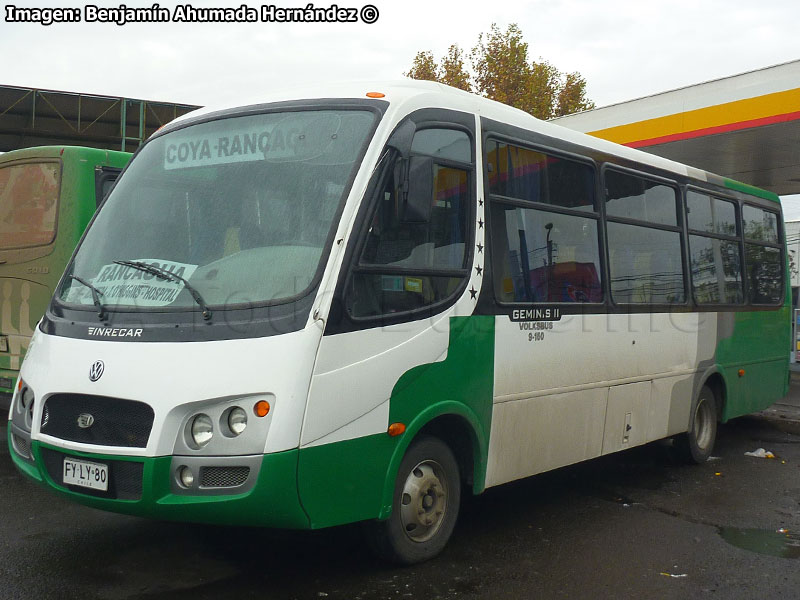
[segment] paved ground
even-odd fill
[[[800,597],[800,388],[800,372],[788,398],[762,415],[738,419],[721,428],[714,460],[695,468],[678,464],[667,444],[655,444],[496,488],[466,502],[454,537],[444,555],[422,566],[398,569],[378,563],[361,545],[358,526],[308,533],[164,523],[99,512],[63,501],[23,479],[13,468],[4,445],[0,443],[0,502],[4,508],[0,524],[0,598],[70,600],[141,599],[345,599],[349,600],[462,598],[471,599],[548,598],[689,598],[794,599]],[[743,454],[762,446],[778,455],[772,460],[747,457]]]

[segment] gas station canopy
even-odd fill
[[[618,143],[637,148],[727,177],[764,188],[781,195],[800,194],[800,60],[787,63],[645,97],[555,119],[555,123]]]

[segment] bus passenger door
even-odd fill
[[[390,422],[401,410],[404,423],[410,424],[416,414],[443,398],[413,393],[413,400],[394,403],[398,382],[416,379],[406,375],[421,366],[446,362],[453,315],[469,315],[475,303],[467,289],[475,216],[474,131],[467,126],[428,127],[420,120],[415,123],[413,141],[403,150],[401,141],[391,140],[382,155],[358,215],[358,228],[348,246],[349,265],[343,268],[317,358],[301,438],[299,477],[301,498],[316,526],[378,517],[389,462],[399,440],[386,434]],[[314,490],[336,490],[335,496],[348,498],[347,506],[337,506]]]

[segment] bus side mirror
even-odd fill
[[[433,161],[431,157],[414,156],[407,160],[406,180],[403,187],[405,191],[405,200],[403,204],[403,210],[402,221],[406,223],[426,223],[430,221],[433,201],[433,187],[434,182],[433,171]]]
[[[412,121],[407,120],[395,130],[390,137],[387,144],[388,146],[397,150],[402,158],[408,158],[410,154],[413,138],[416,131],[416,126]]]

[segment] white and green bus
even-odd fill
[[[402,564],[422,561],[442,551],[455,525],[461,495],[670,436],[689,461],[703,462],[712,451],[718,422],[762,409],[787,393],[790,325],[786,258],[779,199],[771,193],[537,120],[521,111],[434,83],[410,82],[272,97],[263,103],[191,113],[165,126],[142,146],[87,229],[33,338],[17,383],[7,426],[12,459],[24,474],[69,499],[97,508],[161,519],[311,529],[361,521],[378,552]]]

